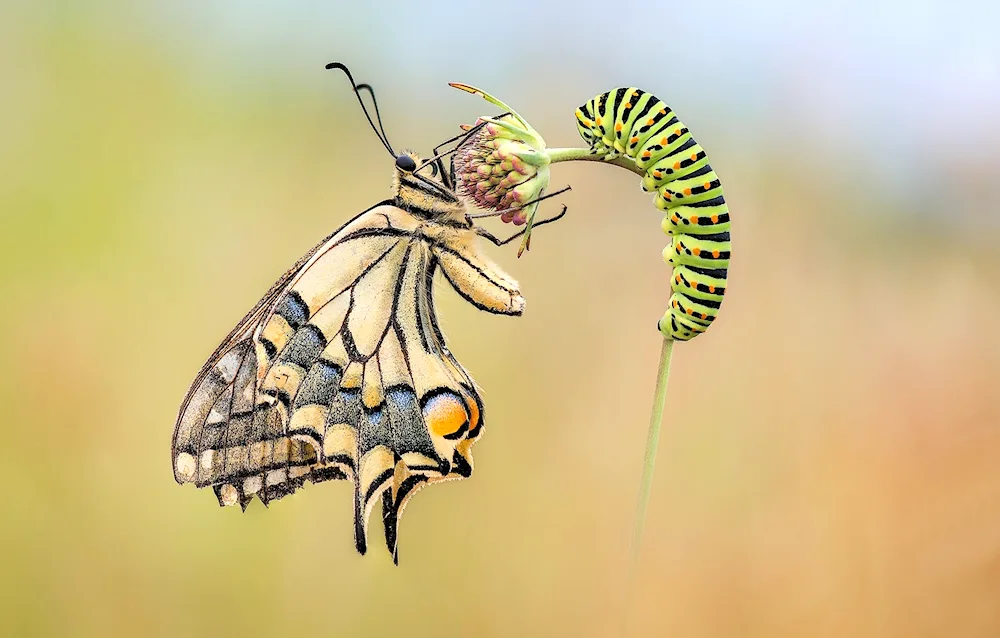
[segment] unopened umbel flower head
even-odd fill
[[[519,115],[507,105],[481,90],[467,85],[452,82],[451,86],[470,93],[477,94],[506,112],[498,117],[481,117],[470,129],[476,131],[457,148],[454,165],[459,191],[483,209],[501,212],[501,220],[519,225],[527,225],[523,246],[527,245],[531,227],[538,204],[537,200],[548,186],[550,159],[541,136]]]
[[[469,197],[480,207],[487,210],[502,210],[501,220],[519,225],[525,224],[530,211],[521,207],[537,199],[548,184],[549,174],[548,159],[544,152],[544,142],[539,150],[532,145],[533,140],[525,140],[517,134],[521,131],[506,128],[517,124],[513,115],[506,114],[497,118],[480,118],[474,126],[479,128],[456,152],[454,164],[460,192]]]

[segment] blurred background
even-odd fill
[[[424,152],[493,107],[446,85],[451,80],[479,85],[514,106],[555,146],[578,146],[573,109],[612,86],[638,85],[669,102],[711,155],[733,213],[734,256],[727,299],[714,329],[675,351],[656,475],[631,613],[638,636],[995,637],[1000,634],[1000,343],[996,331],[1000,277],[1000,53],[997,3],[850,0],[829,8],[785,0],[742,3],[395,2],[364,9],[362,3],[194,1],[12,1],[0,6],[0,352],[0,483],[6,488],[0,523],[0,634],[14,636],[607,636],[621,625],[631,529],[660,339],[653,326],[670,294],[657,212],[631,173],[593,164],[555,166],[552,186],[573,185],[566,219],[536,231],[531,252],[516,260],[516,244],[489,251],[522,285],[528,311],[518,320],[480,313],[439,284],[440,315],[452,349],[484,388],[489,418],[472,479],[426,490],[410,503],[401,531],[401,565],[393,568],[376,521],[368,557],[353,552],[349,484],[314,485],[271,507],[219,508],[212,492],[174,484],[168,452],[176,411],[189,383],[219,341],[279,275],[316,241],[388,193],[392,164],[365,123],[343,77],[322,68],[337,59],[377,88],[391,142]]]

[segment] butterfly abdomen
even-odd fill
[[[654,205],[666,213],[662,223],[663,231],[671,237],[671,242],[664,250],[664,260],[673,266],[670,306],[657,325],[666,338],[686,341],[705,331],[716,318],[725,292],[730,256],[730,218],[721,183],[708,161],[707,155],[669,106],[651,94],[636,88],[619,88],[597,96],[577,109],[578,131],[594,152],[608,159],[620,156],[628,157],[644,174],[642,186],[645,191],[655,192]]]

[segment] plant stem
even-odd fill
[[[640,541],[649,497],[663,411],[673,343],[672,339],[664,339],[661,353],[645,454],[644,467],[636,515],[633,540],[633,566],[638,555]],[[618,166],[642,176],[646,175],[645,171],[637,167],[634,161],[627,157],[619,155],[609,160],[588,148],[552,148],[545,150],[551,163],[566,161],[597,161]]]
[[[661,351],[645,452],[644,465],[634,524],[631,557],[628,579],[626,602],[626,636],[628,624],[627,617],[630,611],[629,604],[632,600],[635,586],[642,535],[651,488],[666,395],[673,344],[673,339],[664,339]]]
[[[648,431],[644,462],[644,466],[637,506],[633,539],[633,562],[638,556],[641,539],[650,492],[663,413],[673,345],[674,341],[670,339],[664,339],[661,351],[659,366],[653,400],[652,412]]]
[[[645,172],[637,167],[633,161],[626,157],[620,155],[611,159],[605,159],[604,156],[595,154],[590,148],[552,148],[545,151],[547,154],[551,163],[566,161],[593,161],[618,166],[641,176],[645,176]]]
[[[664,408],[673,346],[674,340],[665,338],[662,345],[645,452],[644,465],[641,481],[634,524],[630,563],[625,598],[624,634],[628,636],[629,628],[630,604],[633,598],[642,536],[650,494]],[[615,165],[645,177],[645,171],[639,168],[631,158],[620,155],[608,159],[588,148],[552,148],[546,150],[550,163],[569,161],[592,161]]]

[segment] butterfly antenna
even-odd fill
[[[363,90],[367,90],[371,97],[376,118],[382,138],[391,150],[392,148],[391,144],[389,141],[382,122],[378,105],[374,90],[369,84],[364,83],[356,86],[357,91]]]
[[[331,62],[324,67],[329,70],[335,69],[343,71],[351,83],[356,96],[363,111],[372,129],[388,152],[395,158],[396,154],[386,138],[372,119],[368,111],[360,94],[360,89],[366,86],[370,92],[371,88],[366,85],[358,85],[347,67],[341,63],[337,62]],[[374,99],[373,91],[372,95]]]

